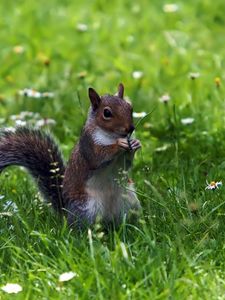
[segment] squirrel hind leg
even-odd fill
[[[74,200],[70,202],[69,203],[66,208],[62,209],[66,212],[68,224],[70,227],[78,229],[82,229],[87,228],[95,222],[95,218],[87,213],[86,205],[86,201],[82,202],[79,200]]]

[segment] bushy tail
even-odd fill
[[[36,180],[39,188],[44,197],[51,202],[53,206],[56,210],[60,211],[63,206],[62,193],[62,184],[65,168],[61,153],[60,152],[57,145],[51,136],[38,130],[24,127],[19,127],[14,130],[16,131],[11,131],[4,129],[0,131],[0,171],[6,167],[12,165],[18,165],[27,168],[31,174]]]

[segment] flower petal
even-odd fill
[[[133,112],[133,117],[136,118],[142,118],[146,116],[148,114],[145,112]]]
[[[187,118],[183,118],[181,119],[181,123],[184,125],[188,125],[193,123],[194,122],[194,118],[189,117]]]
[[[143,77],[143,72],[138,70],[137,71],[133,71],[132,76],[134,79],[139,79]]]
[[[61,274],[59,277],[59,281],[62,282],[68,281],[77,276],[77,273],[70,271],[71,272],[66,272]]]

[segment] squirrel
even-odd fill
[[[87,120],[82,130],[80,138],[74,148],[67,164],[66,165],[57,144],[50,135],[38,129],[23,126],[17,127],[12,131],[6,128],[0,129],[0,172],[8,166],[17,165],[25,167],[36,181],[39,189],[44,198],[51,203],[54,209],[61,214],[67,217],[68,224],[80,227],[93,224],[99,216],[104,223],[114,222],[118,225],[130,210],[139,210],[141,206],[136,194],[133,182],[128,179],[124,184],[120,184],[120,172],[127,171],[131,166],[136,150],[141,147],[140,140],[132,139],[131,135],[135,128],[133,124],[132,113],[132,105],[124,99],[124,85],[119,83],[117,95],[107,95],[100,96],[93,88],[89,88],[89,97],[91,105],[88,114]]]

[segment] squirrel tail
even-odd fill
[[[62,189],[62,185],[65,167],[61,153],[58,148],[57,144],[50,135],[37,129],[32,129],[24,127],[18,127],[13,131],[5,129],[0,130],[0,172],[9,165],[17,165],[25,167],[31,174],[37,182],[39,189],[45,198],[52,203],[53,207],[60,212],[63,206]]]

